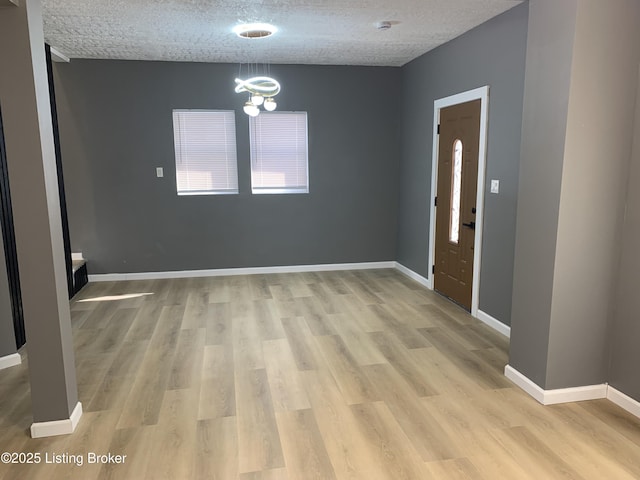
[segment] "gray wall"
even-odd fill
[[[638,67],[640,59],[640,3],[636,0],[617,0],[613,2],[602,2],[598,0],[582,0],[578,5],[576,30],[561,190],[549,351],[547,388],[560,388],[601,383],[607,380],[609,353],[608,336],[613,313],[628,169],[631,156]]]
[[[640,375],[638,375],[638,365],[640,365],[640,323],[638,319],[638,271],[640,271],[640,253],[637,248],[640,243],[640,191],[637,187],[640,183],[640,82],[639,80],[636,101],[635,127],[632,159],[628,179],[628,194],[621,252],[621,266],[618,280],[617,307],[612,328],[611,359],[609,378],[609,384],[640,402]]]
[[[514,241],[518,176],[528,10],[526,2],[493,19],[458,38],[426,54],[403,67],[403,123],[400,208],[397,261],[427,278],[431,274],[428,263],[433,114],[433,103],[437,99],[486,85],[490,85],[489,117],[484,228],[479,309],[506,324],[510,323]],[[500,191],[499,195],[489,194],[490,179],[500,179]]]
[[[514,269],[512,326],[509,364],[539,385],[544,385],[546,374],[558,217],[566,127],[577,0],[566,0],[554,8],[542,9],[532,2],[529,18],[528,46],[522,127],[523,131],[521,152],[518,211],[517,256]]]
[[[300,66],[271,66],[271,72],[282,84],[277,109],[308,111],[310,188],[309,195],[251,195],[247,116],[241,110],[246,97],[232,93],[238,65],[75,60],[56,66],[56,86],[67,199],[73,250],[84,253],[90,273],[137,272],[395,260],[400,139],[399,98],[402,70],[395,68]],[[231,109],[236,111],[240,195],[229,196],[176,196],[172,108]],[[155,178],[155,167],[164,167],[165,178]]]
[[[640,4],[635,0],[620,0],[605,3],[594,0],[567,1],[560,4],[553,0],[531,0],[521,159],[521,187],[519,196],[510,365],[547,390],[605,383],[608,379],[609,335],[613,313],[628,169],[631,155],[640,40]]]

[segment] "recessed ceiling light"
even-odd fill
[[[277,31],[277,27],[270,24],[264,23],[253,23],[249,24],[242,24],[238,25],[233,28],[233,32],[240,37],[245,38],[251,39],[264,38],[273,35]]]

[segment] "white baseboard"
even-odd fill
[[[429,289],[433,289],[432,288],[430,281],[426,278],[422,276],[403,265],[395,261],[395,268],[403,274]]]
[[[639,418],[640,418],[640,402],[637,401],[614,388],[609,385],[607,392],[607,399],[614,403],[625,410]]]
[[[605,399],[607,395],[607,384],[596,384],[598,385],[585,386],[551,390],[545,390],[545,398],[544,405],[549,405],[599,399]]]
[[[79,260],[84,260],[83,255],[81,252],[79,253],[71,253],[71,256],[72,260],[76,261]]]
[[[478,309],[476,318],[495,330],[510,339],[510,326],[506,325],[493,317],[482,311]]]
[[[510,327],[480,310],[478,310],[475,318],[476,318],[503,335],[509,338],[510,336]],[[432,289],[432,285],[428,279],[418,274],[400,263],[396,262],[395,268],[404,275],[414,280],[427,288]]]
[[[540,403],[546,405],[607,398],[607,385],[603,384],[550,390],[544,390],[528,378],[509,365],[505,366],[505,376]]]
[[[0,370],[8,368],[22,363],[20,354],[16,353],[8,355],[1,357],[0,358]]]
[[[509,365],[506,365],[504,373],[506,377],[540,403],[544,404],[544,390],[532,381],[515,369]]]
[[[83,412],[81,403],[79,401],[71,414],[69,419],[59,420],[54,421],[33,423],[31,426],[31,434],[32,438],[38,438],[69,434],[73,433],[78,424]]]
[[[225,269],[196,270],[180,271],[156,272],[126,273],[102,274],[88,275],[89,282],[132,280],[147,280],[181,278],[245,275],[283,273],[292,273],[311,272],[332,271],[378,269],[390,269],[395,268],[396,264],[393,260],[385,262],[376,262],[329,264],[262,267],[233,268]]]

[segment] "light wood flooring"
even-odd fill
[[[27,433],[32,420],[26,363],[0,372],[0,451],[80,454],[86,459],[87,452],[127,455],[123,465],[0,465],[0,479],[13,479],[254,479],[583,479],[640,479],[640,421],[606,400],[542,407],[502,376],[508,357],[508,340],[433,293],[391,269],[366,271],[286,274],[101,283],[90,284],[73,300],[72,311],[79,393],[85,412],[74,435],[32,440]]]

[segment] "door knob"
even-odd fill
[[[463,223],[462,225],[469,228],[473,230],[475,230],[475,226],[476,226],[474,221],[472,221],[468,223]]]

